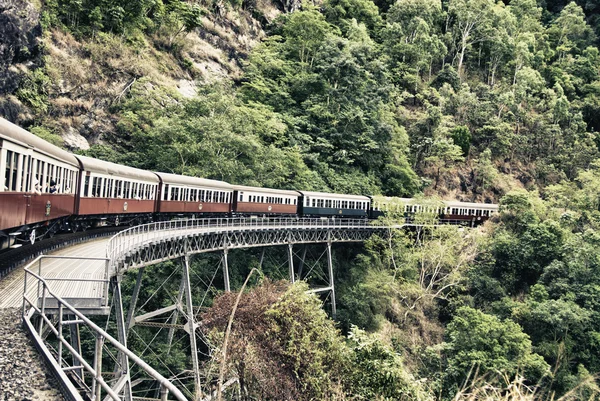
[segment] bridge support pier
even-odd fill
[[[226,292],[230,292],[230,281],[229,277],[228,260],[228,250],[226,246],[223,251],[223,264],[224,284],[225,290]]]
[[[111,278],[111,284],[113,292],[113,296],[115,307],[115,318],[117,325],[117,339],[123,346],[127,347],[127,329],[125,325],[121,288],[121,282],[122,276],[116,275]],[[116,376],[118,379],[117,383],[113,389],[119,394],[123,390],[124,401],[132,401],[132,394],[129,364],[129,359],[125,353],[119,351],[118,363],[115,370]]]
[[[168,340],[167,344],[168,344],[167,354],[169,354],[171,349],[172,344],[175,331],[175,327],[174,326],[177,322],[179,315],[179,313],[182,308],[182,300],[185,289],[185,280],[183,276],[182,277],[178,293],[177,302],[176,308],[170,321],[171,326],[168,333]]]
[[[193,310],[192,299],[192,293],[190,279],[189,254],[186,253],[184,260],[185,261],[184,266],[183,276],[186,301],[186,306],[187,322],[190,339],[191,353],[194,374],[195,392],[194,400],[200,400],[202,397],[199,368],[198,351],[196,341],[196,336],[195,332],[196,328],[195,318]]]
[[[69,323],[70,335],[70,341],[71,345],[78,353],[80,355],[82,354],[80,336],[80,331],[78,323]],[[84,373],[83,368],[79,368],[74,370],[75,375],[83,382],[84,378]],[[76,366],[81,364],[74,354],[72,356],[72,365]],[[74,321],[76,320],[74,315],[67,315],[67,319],[70,321]]]
[[[330,239],[327,243],[327,262],[328,266],[329,284],[331,297],[332,319],[336,320],[336,301],[335,294],[334,277],[332,259],[332,254],[331,249],[332,243]]]
[[[98,381],[96,381],[102,377],[102,362],[103,348],[104,338],[100,334],[96,334],[95,348],[94,363],[94,369],[96,373],[95,379],[92,383],[92,392],[94,401],[101,401],[101,392],[102,388]]]
[[[288,255],[288,258],[289,276],[290,281],[292,284],[295,283],[295,276],[293,262],[293,245],[289,242],[287,251]]]
[[[301,280],[302,280],[302,275],[305,261],[307,252],[307,246],[305,243],[302,248],[302,256],[299,263],[298,272],[298,279]]]
[[[136,282],[132,296],[125,324],[126,335],[128,334],[130,329],[134,324],[134,320],[133,320],[138,299],[141,286],[142,278],[145,268],[144,266],[139,268]]]

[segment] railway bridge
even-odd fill
[[[42,355],[55,374],[66,397],[71,400],[189,400],[211,400],[216,395],[202,385],[199,356],[207,346],[203,343],[202,324],[195,318],[201,305],[192,305],[194,286],[191,279],[190,259],[193,255],[210,252],[220,252],[219,264],[214,270],[221,270],[224,291],[231,291],[228,255],[231,249],[264,247],[259,261],[262,266],[265,247],[281,246],[286,248],[288,277],[291,282],[314,275],[312,291],[327,296],[333,318],[336,312],[334,276],[331,249],[333,243],[363,242],[374,234],[385,235],[392,229],[408,225],[384,226],[360,219],[260,218],[212,218],[151,223],[126,229],[111,238],[75,246],[50,256],[40,256],[27,266],[20,277],[14,278],[14,284],[0,294],[0,307],[21,306],[24,322]],[[183,372],[171,372],[170,377],[165,377],[127,347],[128,337],[135,325],[152,327],[159,331],[168,330],[166,348],[171,349],[176,331],[185,330],[189,343],[191,365]],[[181,259],[180,270],[168,277],[179,282],[179,291],[171,304],[156,310],[137,315],[142,279],[146,267],[172,259]],[[323,244],[326,264],[318,275],[314,267],[306,268],[306,248],[307,244]],[[130,270],[137,270],[137,277],[125,311],[121,283],[124,276]],[[234,378],[217,385],[224,388],[236,382]],[[136,385],[145,388],[143,394],[136,391]]]

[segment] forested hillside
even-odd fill
[[[248,0],[211,1],[153,0],[49,0],[44,3],[0,0],[0,114],[50,141],[98,158],[148,169],[219,179],[238,184],[399,196],[431,196],[446,199],[502,203],[499,216],[475,230],[450,227],[391,233],[389,238],[375,238],[362,249],[340,248],[336,253],[340,313],[337,327],[319,311],[318,302],[299,287],[267,282],[249,292],[239,323],[234,324],[234,348],[229,367],[240,378],[248,399],[474,400],[479,399],[598,399],[600,366],[600,107],[600,4],[594,1],[470,0],[326,0],[319,2]],[[226,294],[206,313],[215,345],[222,339],[223,324],[234,300]],[[163,357],[176,367],[184,354]],[[239,271],[238,285],[253,262],[248,256],[248,265]],[[154,274],[167,274],[163,265]]]

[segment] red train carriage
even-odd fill
[[[299,193],[294,191],[245,186],[234,186],[234,193],[233,212],[237,214],[249,214],[270,216],[279,215],[297,215],[298,201]]]
[[[231,213],[231,205],[233,194],[233,186],[225,182],[214,180],[157,172],[156,174],[160,179],[160,202],[156,211],[165,214],[169,214],[166,217],[173,214],[182,215],[194,215],[203,216],[209,214],[218,214],[227,215]]]
[[[155,210],[156,196],[159,180],[154,173],[143,170],[82,156],[75,156],[80,160],[82,169],[82,177],[79,192],[80,196],[78,208],[75,212],[78,216],[77,223],[80,227],[84,228],[90,225],[96,225],[105,222],[117,225],[125,223],[130,224],[139,223],[150,221]]]
[[[448,220],[468,221],[475,225],[483,222],[490,218],[494,214],[498,212],[498,204],[487,204],[452,201],[444,201],[445,206],[441,218]]]
[[[50,235],[68,226],[68,217],[73,214],[75,207],[75,190],[77,186],[79,163],[73,155],[41,139],[0,117],[0,171],[4,172],[0,176],[0,249],[11,246],[16,242],[38,238],[44,235]]]

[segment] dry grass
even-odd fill
[[[453,399],[453,401],[594,401],[600,399],[600,388],[598,385],[598,380],[596,376],[590,376],[583,380],[574,388],[562,397],[556,398],[554,394],[542,391],[540,387],[536,386],[527,385],[523,377],[518,376],[511,380],[508,376],[502,375],[503,383],[496,384],[492,384],[487,381],[485,376],[480,376],[479,376],[476,370],[472,375],[472,379],[467,379],[466,384],[458,392]]]

